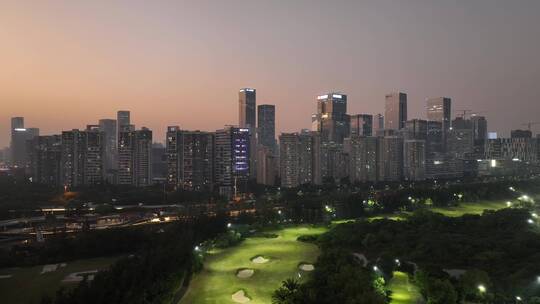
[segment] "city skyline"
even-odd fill
[[[286,8],[272,2],[186,3],[169,2],[158,5],[139,3],[27,3],[5,2],[0,5],[0,36],[5,43],[0,61],[4,71],[0,77],[0,147],[9,146],[10,117],[24,116],[27,126],[40,128],[40,134],[53,134],[98,123],[99,119],[114,118],[118,109],[131,110],[133,124],[155,130],[155,141],[163,142],[167,125],[179,125],[183,129],[215,130],[238,121],[236,104],[239,87],[252,87],[258,90],[257,104],[276,104],[276,133],[293,132],[310,127],[310,117],[314,110],[313,102],[318,94],[334,91],[347,93],[349,114],[375,114],[384,112],[384,95],[395,90],[407,93],[409,118],[425,118],[425,98],[445,96],[452,98],[453,118],[462,108],[477,111],[489,119],[489,130],[508,136],[511,129],[526,129],[524,123],[535,121],[540,109],[540,94],[534,85],[538,80],[540,40],[536,38],[538,2],[522,0],[517,3],[478,1],[474,3],[435,3],[431,1],[411,1],[406,4],[389,1],[320,3],[311,6],[299,0]],[[235,21],[239,15],[245,16],[244,23]],[[241,43],[246,37],[250,41],[248,47]],[[199,15],[209,24],[200,24]]]

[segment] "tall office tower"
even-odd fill
[[[275,105],[259,105],[257,108],[258,123],[257,127],[258,131],[258,144],[269,148],[273,151],[275,151],[276,142],[275,135]]]
[[[536,137],[536,141],[537,157],[537,163],[540,163],[540,135],[539,133]]]
[[[206,191],[211,191],[213,187],[213,182],[214,138],[214,134],[209,132],[179,130],[181,129],[177,126],[169,126],[167,133],[166,151],[167,159],[167,183],[173,187],[187,190]]]
[[[166,150],[165,146],[161,143],[153,143],[152,146],[152,184],[165,184],[167,180],[167,157]]]
[[[256,90],[251,88],[242,88],[239,92],[239,128],[256,128]]]
[[[396,136],[386,136],[380,139],[379,149],[378,153],[379,173],[379,179],[382,181],[398,181],[402,179],[403,173],[403,138]]]
[[[24,117],[12,117],[11,120],[11,138],[10,149],[11,155],[10,159],[12,165],[19,167],[24,167],[28,166],[29,162],[27,150],[27,141],[32,139],[36,136],[39,136],[39,128],[24,128]]]
[[[405,123],[404,134],[405,139],[409,139],[414,140],[412,139],[421,140],[427,140],[428,130],[428,121],[419,119],[412,119],[414,120],[409,120]]]
[[[473,133],[474,143],[474,150],[475,158],[483,158],[485,153],[485,143],[487,139],[487,122],[486,118],[482,116],[472,115],[470,121],[471,119]]]
[[[117,183],[121,185],[130,185],[138,187],[150,186],[152,182],[152,154],[152,131],[144,127],[139,130],[134,131],[127,129],[125,129],[119,132],[118,145],[118,162]]]
[[[216,131],[215,136],[215,183],[217,184],[220,194],[230,197],[245,193],[247,186],[247,182],[250,177],[250,154],[252,153],[250,145],[251,141],[250,138],[251,136],[249,128],[241,128],[228,126],[223,129]]]
[[[442,128],[443,132],[442,135],[444,144],[446,141],[446,136],[451,127],[451,99],[446,97],[438,97],[436,98],[429,98],[426,100],[427,106],[427,119],[430,121],[438,121],[442,123]]]
[[[299,137],[297,133],[283,133],[279,136],[280,158],[280,165],[281,187],[288,188],[293,188],[299,186],[299,152]]]
[[[120,110],[121,111],[117,111],[117,130],[118,132],[127,130],[125,129],[128,128],[129,128],[131,124],[130,115],[130,111]]]
[[[517,129],[519,130],[511,130],[511,138],[532,138],[532,131],[530,130],[521,130]]]
[[[103,133],[99,131],[99,127],[93,126],[88,126],[86,130],[82,131],[75,129],[71,131],[63,131],[61,141],[62,153],[61,157],[62,181],[65,186],[74,187],[85,185],[93,185],[102,183],[103,179],[103,169],[104,137]]]
[[[373,136],[373,116],[366,114],[359,114],[355,115],[350,115],[350,136]]]
[[[259,146],[257,149],[257,182],[258,184],[269,185],[274,185],[276,180],[277,174],[277,158],[272,150],[268,147],[263,146]]]
[[[104,133],[104,162],[105,178],[109,183],[113,183],[114,179],[114,170],[116,169],[117,161],[117,124],[116,120],[112,119],[99,119],[99,127],[100,131]]]
[[[425,174],[426,164],[426,140],[421,140],[414,139],[410,140],[405,140],[403,148],[404,154],[404,176],[406,180],[413,181],[418,181],[425,180],[426,176]]]
[[[334,142],[322,142],[320,148],[320,159],[321,173],[323,180],[332,180],[338,182],[342,179],[348,176],[348,158],[347,154],[343,151],[343,144],[339,144]]]
[[[51,186],[61,186],[62,182],[61,165],[61,157],[62,153],[61,140],[61,135],[52,135],[50,136],[39,136],[35,137],[28,142],[28,150],[30,162],[30,173],[33,183],[43,184]]]
[[[349,136],[350,130],[350,119],[347,113],[347,95],[336,93],[329,93],[324,95],[319,95],[317,98],[317,114],[313,115],[312,122],[312,130],[320,132],[321,136],[322,142],[330,142],[343,143],[343,139]]]
[[[385,129],[399,130],[405,127],[405,123],[407,120],[407,94],[400,92],[388,94],[385,97],[385,112],[384,119]]]
[[[378,172],[377,155],[379,138],[375,137],[364,137],[352,136],[344,140],[344,150],[349,156],[349,170],[348,170],[351,182],[376,182],[378,178],[377,176]]]

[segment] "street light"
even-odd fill
[[[378,271],[379,270],[377,266],[373,266],[373,270],[376,271]]]
[[[230,223],[229,223],[227,224],[227,228],[229,228],[233,225]]]
[[[512,206],[512,202],[508,201],[506,203],[507,207],[511,207]]]
[[[477,287],[480,293],[485,293],[486,291],[486,287],[484,285],[480,284],[481,285],[477,285],[479,286]]]
[[[534,224],[534,221],[532,219],[528,219],[527,222],[530,224]]]
[[[516,301],[522,301],[522,298],[519,296],[514,297],[516,298]]]

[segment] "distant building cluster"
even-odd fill
[[[430,98],[425,101],[427,120],[407,118],[407,94],[399,91],[385,95],[385,114],[347,114],[347,94],[332,92],[316,97],[317,112],[313,115],[311,128],[292,133],[281,133],[276,142],[275,105],[256,105],[256,89],[244,88],[239,91],[239,123],[211,132],[182,129],[178,126],[167,126],[165,145],[153,143],[153,131],[144,127],[137,129],[131,124],[130,111],[117,111],[117,119],[102,119],[95,125],[88,125],[85,130],[74,129],[57,135],[40,136],[38,128],[25,128],[24,117],[14,117],[11,121],[11,144],[9,150],[3,150],[0,155],[14,170],[22,170],[32,182],[54,186],[69,188],[107,183],[140,187],[161,184],[173,189],[204,191],[218,191],[223,195],[231,197],[244,193],[249,179],[261,184],[290,188],[305,184],[321,184],[328,181],[373,182],[421,181],[428,179],[452,179],[466,177],[528,174],[537,169],[540,162],[540,136],[533,137],[531,130],[514,130],[509,138],[499,138],[489,132],[486,118],[465,110],[462,115],[452,117],[452,100],[446,97]]]

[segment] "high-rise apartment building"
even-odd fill
[[[130,185],[138,187],[148,186],[152,184],[152,131],[144,127],[139,130],[134,131],[127,129],[125,129],[119,132],[118,145],[118,158],[117,183],[121,185]]]
[[[209,191],[213,190],[214,159],[214,134],[209,132],[180,130],[179,126],[170,126],[167,130],[166,150],[167,160],[167,183],[172,187],[188,190],[204,191]]]
[[[374,116],[373,125],[373,136],[382,136],[383,133],[385,128],[384,125],[384,116],[381,114],[377,114]]]
[[[313,183],[320,184],[320,156],[319,152],[320,146],[320,138],[317,132],[303,132],[299,133],[283,133],[279,136],[280,146],[280,166],[281,186],[287,188],[292,188],[304,184]]]
[[[379,137],[367,137],[351,136],[350,138],[346,138],[344,142],[344,151],[348,154],[349,158],[348,162],[349,164],[349,169],[348,171],[351,182],[376,182],[378,179],[378,161],[377,154],[379,141]]]
[[[378,160],[379,168],[379,179],[383,181],[398,181],[402,179],[403,175],[403,138],[396,136],[385,136],[380,139],[378,155],[379,161]]]
[[[395,130],[399,130],[405,127],[405,123],[407,120],[407,94],[400,92],[396,92],[385,95],[385,111],[384,120],[385,129]]]
[[[350,137],[357,136],[373,136],[373,115],[365,114],[359,114],[355,115],[350,115]]]
[[[239,92],[239,128],[250,128],[254,129],[256,126],[256,90],[252,88],[242,88]]]
[[[99,128],[102,133],[103,131],[104,139],[104,162],[105,178],[109,183],[113,183],[114,179],[117,162],[117,124],[116,120],[112,119],[99,119]]]
[[[257,183],[265,185],[274,185],[276,180],[277,174],[277,158],[271,148],[264,146],[259,146],[257,149]]]
[[[30,168],[29,172],[33,183],[43,184],[57,187],[62,185],[61,159],[62,151],[61,145],[62,141],[60,135],[52,135],[50,136],[39,136],[35,137],[28,142],[28,150],[30,162]]]
[[[103,133],[99,131],[99,127],[93,126],[88,126],[86,130],[82,131],[75,129],[71,131],[63,131],[61,137],[61,146],[62,150],[61,159],[62,178],[64,186],[71,187],[99,184],[103,182],[103,170],[104,164],[103,160],[104,146],[104,137]]]
[[[403,149],[404,153],[404,168],[403,170],[404,174],[404,178],[409,181],[420,181],[425,179],[426,177],[425,171],[426,167],[426,140],[411,139],[409,140],[405,140]]]
[[[350,119],[347,113],[347,95],[339,93],[329,93],[327,94],[317,96],[317,113],[313,117],[313,125],[312,130],[319,132],[321,135],[322,142],[333,142],[341,144],[343,143],[343,139],[349,136],[350,130]]]
[[[247,182],[250,176],[251,134],[249,128],[241,128],[229,126],[215,132],[215,182],[218,187],[220,194],[230,197],[245,192],[247,186]]]

